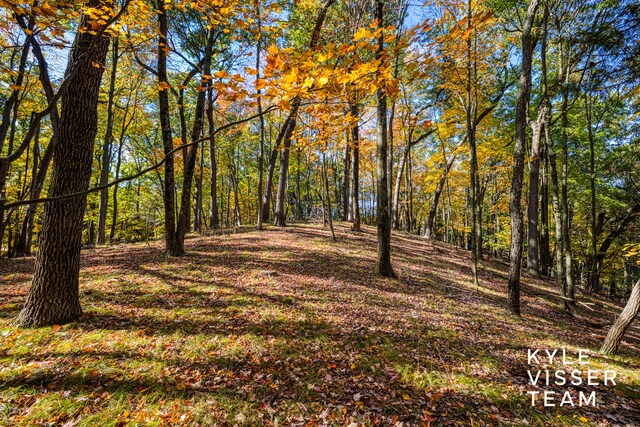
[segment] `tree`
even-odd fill
[[[602,354],[612,355],[617,353],[619,345],[626,331],[640,311],[640,279],[634,286],[628,301],[623,310],[609,330],[600,351]]]
[[[105,27],[98,24],[88,14],[84,14],[80,22],[67,68],[66,77],[69,81],[68,90],[62,95],[59,140],[53,155],[53,169],[49,196],[55,196],[82,191],[88,188],[91,171],[91,156],[97,129],[97,117],[98,95],[110,38],[104,34]],[[40,326],[70,322],[78,319],[82,313],[79,301],[79,279],[82,221],[86,205],[86,196],[48,203],[45,207],[40,244],[36,259],[34,276],[27,300],[16,321],[20,326]],[[110,2],[91,0],[87,6],[110,14]],[[94,27],[103,28],[98,33]]]
[[[382,79],[382,73],[380,69],[385,62],[384,57],[384,36],[383,32],[384,26],[384,4],[383,0],[377,0],[376,7],[376,16],[377,28],[380,33],[378,37],[378,47],[376,53],[376,59],[380,64],[376,73],[378,84],[376,91],[377,105],[377,150],[376,161],[377,179],[377,197],[376,206],[378,250],[378,274],[387,277],[396,277],[391,264],[391,219],[389,213],[389,197],[387,183],[387,157],[388,153],[387,140],[387,97],[385,83]]]
[[[521,42],[521,49],[522,55],[520,77],[516,106],[515,128],[516,130],[514,150],[513,172],[510,196],[511,238],[509,265],[508,298],[509,309],[513,314],[520,315],[520,274],[522,254],[523,223],[521,202],[524,168],[524,154],[527,120],[527,111],[529,102],[531,82],[531,70],[534,44],[533,40],[532,29],[539,3],[539,0],[531,0],[528,6],[522,29]]]

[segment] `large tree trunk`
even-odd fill
[[[115,83],[119,56],[118,51],[118,38],[116,37],[113,42],[110,81],[108,93],[106,127],[102,150],[101,167],[99,185],[104,186],[108,183],[109,179],[110,167],[112,154],[114,107]],[[98,244],[104,244],[106,240],[106,225],[108,202],[108,196],[109,190],[105,187],[100,193],[98,223]]]
[[[634,286],[628,301],[625,307],[610,329],[600,350],[601,353],[611,355],[615,354],[623,337],[625,332],[637,316],[640,309],[640,280]]]
[[[286,195],[286,188],[288,172],[288,162],[291,143],[291,137],[293,130],[295,127],[295,119],[292,119],[284,124],[287,127],[285,133],[283,147],[280,154],[280,164],[279,179],[277,191],[275,212],[274,213],[275,218],[274,225],[282,227],[286,225],[285,211]]]
[[[391,264],[391,226],[389,208],[388,179],[387,172],[387,157],[388,153],[387,138],[387,97],[385,88],[381,84],[377,89],[377,152],[376,157],[377,179],[377,216],[376,220],[377,224],[378,256],[378,273],[383,276],[388,277],[396,277]],[[384,11],[384,1],[378,0],[376,8],[376,16],[378,28],[381,32],[378,42],[378,47],[376,51],[376,59],[381,61],[384,53],[384,37],[382,34]],[[378,69],[377,73],[379,78],[381,73]]]
[[[169,256],[179,256],[183,254],[184,250],[177,236],[175,225],[176,221],[175,202],[175,164],[173,154],[169,154],[174,149],[173,142],[170,114],[167,74],[167,54],[164,48],[167,44],[167,38],[168,26],[164,0],[156,1],[159,26],[157,62],[157,76],[160,87],[158,91],[159,101],[159,114],[164,153],[167,158],[164,165],[164,178],[163,187],[164,209],[165,243],[165,254]]]
[[[470,198],[469,202],[471,213],[471,260],[472,284],[478,286],[478,277],[477,273],[478,263],[478,235],[481,231],[478,226],[478,198],[479,180],[476,139],[476,124],[477,100],[474,96],[474,88],[477,78],[477,71],[473,55],[473,49],[472,38],[470,35],[467,39],[467,65],[466,98],[465,112],[466,118],[466,128],[470,159],[470,171],[469,176],[470,188]],[[467,25],[467,32],[473,31],[472,20],[472,1],[468,0]]]
[[[90,26],[86,14],[82,19],[71,50],[67,72],[71,77],[69,86],[61,100],[60,139],[55,148],[49,196],[54,197],[87,190],[90,180],[93,148],[97,131],[97,106],[103,67],[94,67],[95,63],[104,65],[110,38],[93,34],[89,31],[81,31]],[[77,320],[82,314],[79,298],[79,273],[83,218],[86,205],[86,196],[47,203],[44,208],[43,225],[32,284],[25,305],[18,316],[17,323],[22,326],[40,326],[65,323]],[[88,6],[98,7],[105,5],[100,1],[91,1]],[[72,69],[78,70],[70,74]]]
[[[520,315],[520,281],[522,256],[523,222],[521,203],[524,168],[524,150],[526,139],[527,113],[530,95],[532,58],[533,54],[533,43],[531,31],[539,2],[538,0],[530,0],[525,21],[523,25],[521,40],[522,48],[522,65],[516,107],[516,120],[515,124],[516,132],[514,151],[514,159],[512,183],[510,194],[511,239],[508,290],[508,303],[510,311],[514,314]]]

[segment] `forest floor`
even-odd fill
[[[595,353],[622,305],[610,301],[600,302],[581,296],[582,301],[596,305],[578,305],[573,318],[564,313],[552,282],[523,277],[523,317],[509,316],[505,306],[507,264],[492,259],[481,263],[480,287],[470,285],[469,252],[401,233],[394,233],[392,259],[399,280],[382,278],[374,274],[376,259],[375,229],[367,226],[361,234],[351,233],[346,224],[338,223],[336,244],[329,240],[329,232],[316,224],[301,224],[260,232],[244,229],[240,233],[188,238],[186,257],[165,260],[160,242],[98,247],[82,251],[81,302],[85,313],[78,323],[37,329],[17,329],[10,325],[25,299],[33,267],[33,258],[0,261],[0,426],[124,426],[147,425],[253,426],[468,425],[640,425],[640,329],[637,323],[629,330],[618,357],[608,358]],[[527,349],[565,348],[573,361],[579,348],[590,349],[589,363],[577,369],[615,370],[617,386],[531,386],[527,371],[541,367],[528,365]],[[577,405],[577,393],[597,391],[597,406],[532,407],[528,391],[557,390],[556,405],[568,390]],[[563,364],[554,362],[549,369],[563,369]]]

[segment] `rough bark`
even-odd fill
[[[16,321],[21,326],[40,326],[65,323],[77,320],[82,314],[79,298],[79,270],[83,220],[87,195],[45,204],[40,244],[36,259],[33,281],[25,304]],[[93,150],[97,128],[97,110],[99,90],[104,68],[93,65],[105,63],[109,42],[108,37],[77,31],[70,55],[67,76],[74,69],[70,83],[61,101],[60,138],[54,152],[53,165],[49,195],[53,197],[86,190],[89,185]],[[87,16],[83,16],[79,28],[84,28],[89,25]],[[101,1],[91,1],[89,6],[101,6]]]
[[[516,118],[515,123],[516,133],[514,149],[514,157],[512,183],[510,193],[510,210],[511,232],[510,256],[508,290],[508,303],[510,311],[514,314],[520,315],[520,281],[522,256],[523,222],[521,203],[524,168],[524,151],[526,135],[527,117],[527,110],[530,96],[532,59],[533,55],[533,43],[531,31],[539,2],[538,0],[531,0],[528,7],[526,16],[523,26],[521,39],[522,51],[522,66],[516,104]]]
[[[384,87],[381,85],[376,89],[377,107],[377,148],[376,159],[377,181],[377,216],[376,220],[377,226],[378,256],[378,273],[385,277],[396,277],[391,264],[391,225],[389,209],[389,203],[387,165],[388,146],[387,143],[387,95]],[[376,7],[376,14],[378,29],[384,28],[383,18],[384,1],[378,0]],[[378,47],[376,51],[376,59],[381,61],[384,54],[384,38],[381,32],[378,42]],[[377,70],[378,78],[381,72]]]
[[[626,331],[640,311],[640,280],[634,286],[628,301],[623,310],[610,329],[606,337],[600,352],[604,354],[611,355],[616,354],[621,341]]]
[[[161,86],[158,91],[159,103],[159,114],[164,153],[168,157],[165,163],[163,188],[164,210],[165,244],[165,254],[169,256],[181,256],[184,252],[177,235],[175,227],[176,222],[175,201],[175,163],[173,154],[169,154],[173,151],[173,141],[170,114],[169,99],[167,75],[167,54],[166,50],[168,26],[164,0],[158,0],[156,3],[159,26],[157,60],[157,75],[158,81]]]

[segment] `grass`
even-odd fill
[[[265,231],[192,238],[187,241],[187,257],[165,260],[159,243],[92,248],[82,253],[81,300],[85,313],[77,323],[38,329],[17,329],[10,324],[27,294],[34,259],[6,260],[0,267],[0,426],[157,426],[396,425],[560,425],[630,425],[639,418],[640,363],[638,327],[630,330],[619,357],[601,357],[595,352],[621,306],[609,301],[596,304],[594,312],[578,306],[574,318],[561,313],[552,283],[524,276],[523,318],[510,317],[504,306],[506,264],[493,260],[484,261],[479,289],[470,285],[468,252],[398,233],[393,236],[393,259],[398,281],[375,276],[375,230],[367,227],[362,234],[351,234],[345,224],[337,224],[338,243],[330,243],[328,230],[309,224]],[[597,408],[532,408],[527,390],[540,390],[527,384],[527,348],[565,348],[574,355],[579,347],[591,350],[590,369],[617,371],[617,387],[595,387],[600,400]]]

